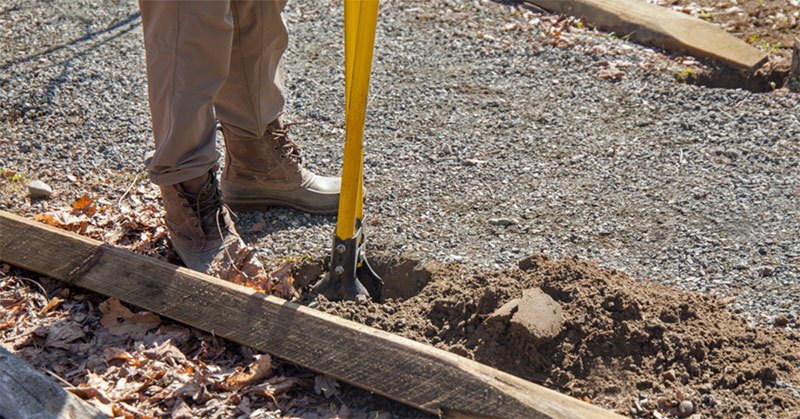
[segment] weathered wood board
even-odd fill
[[[628,36],[633,40],[672,51],[685,51],[699,57],[717,59],[734,68],[754,71],[767,61],[767,54],[714,25],[697,18],[640,0],[523,0],[553,12],[584,18],[590,23],[602,29],[613,32],[621,37]]]
[[[159,314],[268,353],[367,390],[434,414],[520,418],[588,418],[617,417],[612,413],[476,362],[433,347],[330,315],[184,268],[106,245],[94,240],[37,223],[0,210],[0,260],[102,294],[115,297]]]
[[[45,376],[1,346],[0,347],[0,416],[11,419],[22,418],[92,419],[108,418],[106,416],[76,396],[63,389],[49,378]]]

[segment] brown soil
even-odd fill
[[[732,70],[722,65],[712,65],[708,68],[686,75],[684,81],[711,87],[734,88],[742,88],[757,92],[766,92],[782,87],[788,74],[791,61],[792,47],[795,38],[800,38],[800,8],[795,0],[749,0],[745,1],[725,0],[656,0],[657,3],[708,21],[717,25],[750,44],[767,52],[770,57],[769,62],[755,73],[751,75]]]
[[[417,281],[423,287],[417,295],[407,299],[390,299],[383,304],[364,302],[333,303],[320,298],[311,304],[322,310],[448,350],[574,396],[628,415],[648,416],[654,411],[671,416],[688,416],[694,413],[715,417],[774,416],[795,417],[800,414],[800,338],[796,319],[790,319],[783,329],[752,327],[726,308],[726,302],[706,295],[679,291],[651,283],[634,280],[619,272],[600,268],[595,263],[573,259],[552,260],[542,256],[533,256],[520,262],[520,269],[490,274],[470,273],[453,266],[427,266],[429,281]],[[565,321],[561,333],[553,340],[533,342],[514,332],[508,323],[487,320],[494,311],[530,287],[539,287],[562,305]],[[406,278],[412,270],[420,278],[425,277],[423,267],[394,260],[398,275]],[[320,269],[309,269],[306,273],[318,274]],[[391,275],[384,278],[390,284],[395,281]]]
[[[755,46],[769,50],[775,53],[778,57],[787,58],[794,38],[800,37],[800,16],[793,15],[800,10],[800,6],[791,0],[749,0],[743,1],[719,0],[658,0],[659,4],[678,9],[686,13],[692,14],[717,25],[738,37]]]

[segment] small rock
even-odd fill
[[[497,225],[505,227],[512,225],[518,224],[520,222],[519,221],[513,218],[504,218],[500,217],[502,218],[491,218],[489,219],[489,223],[493,225]]]
[[[678,408],[678,412],[681,417],[687,417],[691,415],[694,411],[694,406],[692,402],[688,400],[684,400],[679,404]]]
[[[356,303],[359,305],[366,305],[369,303],[369,299],[367,296],[360,294],[356,296]]]
[[[53,191],[51,187],[47,184],[43,182],[38,180],[33,180],[28,185],[30,196],[33,199],[44,199],[48,198],[52,195]]]
[[[787,316],[783,315],[778,315],[774,320],[774,322],[775,326],[779,327],[783,327],[787,326],[790,322],[790,320]]]
[[[516,311],[511,318],[511,334],[525,338],[537,345],[541,342],[555,338],[562,330],[564,321],[562,308],[554,299],[538,288],[531,288],[524,291],[522,296],[519,300]]]
[[[675,381],[677,377],[675,371],[670,369],[671,370],[664,371],[661,376],[663,380],[668,381]]]
[[[763,277],[770,277],[775,274],[775,269],[771,267],[765,266],[760,269],[760,276]]]

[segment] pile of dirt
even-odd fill
[[[557,390],[628,415],[643,416],[654,414],[683,417],[698,413],[718,417],[795,415],[800,413],[800,339],[795,318],[786,319],[783,330],[751,326],[726,308],[726,302],[706,295],[680,291],[644,281],[636,281],[619,272],[598,267],[595,263],[573,259],[552,260],[542,256],[533,256],[521,261],[518,269],[488,274],[466,272],[455,266],[428,266],[431,281],[415,296],[404,300],[391,299],[380,305],[369,301],[332,303],[322,297],[306,298],[310,306],[457,353]],[[519,332],[520,328],[510,320],[514,311],[505,304],[538,288],[560,305],[558,332],[552,339]]]

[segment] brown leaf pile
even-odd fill
[[[268,354],[258,355],[248,348],[169,321],[152,313],[135,311],[115,299],[108,299],[90,294],[76,293],[52,280],[35,280],[21,276],[20,271],[3,264],[0,268],[0,343],[38,369],[57,379],[69,391],[86,400],[109,416],[130,418],[169,417],[269,417],[282,414],[333,417],[365,416],[366,412],[342,405],[338,396],[338,383],[327,377],[319,376],[273,360]],[[325,395],[314,395],[321,382],[325,382]]]
[[[40,370],[55,378],[70,391],[88,401],[110,416],[123,417],[271,417],[279,413],[346,417],[366,413],[343,405],[339,397],[332,401],[314,393],[315,375],[206,333],[162,319],[156,314],[133,310],[117,300],[79,292],[47,278],[25,277],[27,273],[0,263],[0,343]],[[68,202],[44,201],[22,212],[39,221],[162,260],[180,263],[170,250],[157,188],[138,177],[118,198],[109,199],[98,193],[79,192]],[[268,273],[252,260],[254,249],[244,247],[234,251],[235,268],[220,269],[220,277],[258,291],[290,299],[299,297],[293,286],[292,265],[287,263]],[[73,181],[82,188],[88,186],[78,180]]]

